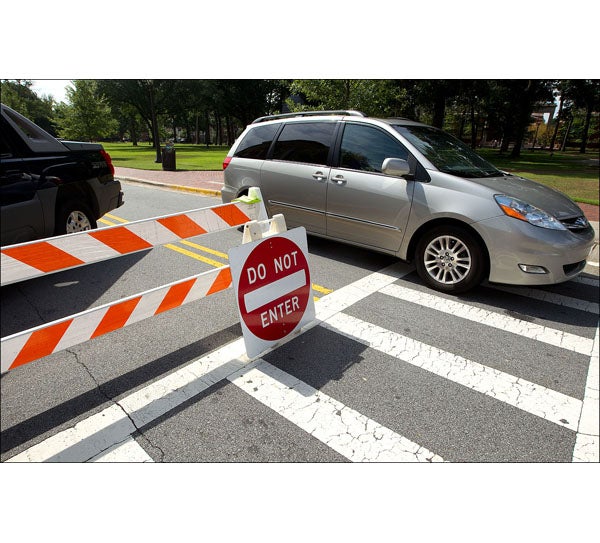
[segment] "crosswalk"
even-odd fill
[[[547,422],[572,434],[574,438],[572,462],[599,462],[599,377],[598,364],[599,336],[597,324],[593,339],[508,315],[495,308],[442,296],[416,288],[402,278],[413,271],[409,266],[397,263],[323,296],[316,305],[318,318],[304,330],[319,327],[352,340],[401,363],[410,365],[456,386],[473,391],[492,401]],[[12,457],[7,461],[126,462],[151,462],[152,458],[132,436],[154,421],[218,383],[230,383],[348,460],[354,462],[444,462],[446,450],[435,450],[362,413],[347,401],[342,401],[265,360],[267,352],[254,362],[247,359],[243,342],[240,338],[127,396],[100,412]],[[558,349],[568,357],[570,352],[589,361],[583,397],[577,397],[430,344],[350,314],[351,307],[373,295],[383,296],[397,302],[427,309],[448,317],[485,326],[490,332],[499,331]],[[499,287],[504,292],[573,309],[598,316],[598,304],[540,290]],[[586,276],[585,285],[598,288],[598,280]]]

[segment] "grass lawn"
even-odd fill
[[[210,146],[187,144],[175,144],[177,170],[222,170],[222,163],[228,151],[229,147]],[[162,170],[162,163],[155,163],[156,153],[153,147],[147,143],[140,143],[135,147],[130,143],[106,143],[101,143],[109,153],[115,166],[146,170]]]
[[[522,151],[522,156],[518,159],[512,159],[506,155],[501,155],[498,149],[481,148],[476,150],[480,155],[502,170],[520,175],[550,186],[566,194],[577,202],[599,205],[599,169],[597,152],[582,154],[576,152],[556,152],[551,156],[548,151]],[[175,144],[177,170],[220,170],[229,147],[207,146],[188,144]],[[136,148],[130,143],[103,143],[104,147],[110,154],[115,166],[147,170],[162,170],[162,164],[155,162],[155,150],[147,143],[140,143]]]
[[[520,159],[512,159],[506,155],[501,155],[497,149],[477,149],[477,153],[502,170],[519,175],[552,187],[566,194],[577,202],[599,205],[599,172],[598,153],[591,153],[581,154],[577,152],[556,152],[551,156],[548,151],[522,151]]]

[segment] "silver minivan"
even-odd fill
[[[466,292],[486,279],[492,282],[521,285],[542,285],[563,282],[581,274],[594,241],[594,233],[580,208],[565,195],[544,185],[500,171],[451,135],[421,123],[399,118],[374,119],[355,111],[322,111],[278,115],[259,118],[246,128],[231,148],[224,162],[223,202],[228,202],[246,193],[251,186],[260,186],[268,215],[283,213],[289,227],[304,226],[308,233],[393,255],[414,263],[421,279],[433,289],[454,293]]]

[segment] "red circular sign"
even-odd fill
[[[292,241],[284,237],[275,236],[264,240],[250,252],[241,270],[238,288],[238,302],[242,319],[250,331],[258,338],[269,341],[275,341],[283,338],[293,331],[304,315],[311,293],[311,284],[308,263],[301,249]]]

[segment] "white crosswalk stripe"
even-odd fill
[[[600,331],[597,327],[594,345],[587,376],[585,392],[581,417],[579,423],[578,432],[573,453],[573,462],[600,462],[600,438],[599,434],[600,420]]]
[[[579,276],[574,279],[570,280],[573,282],[584,284],[589,286],[598,287],[600,284],[599,277]]]
[[[566,296],[538,289],[526,288],[527,289],[507,286],[494,286],[495,290],[506,292],[517,295],[562,306],[596,314],[598,314],[600,307],[598,303]]]
[[[593,340],[516,318],[464,303],[421,292],[395,284],[382,288],[381,292],[401,300],[406,301],[471,321],[480,323],[538,341],[586,355],[592,355]]]
[[[581,401],[517,377],[428,345],[347,315],[339,313],[325,323],[326,327],[358,340],[377,350],[503,402],[576,431],[581,409]]]
[[[227,378],[247,393],[252,396],[353,462],[441,462],[442,458],[417,444],[394,432],[277,368],[262,359]]]
[[[598,329],[594,340],[511,317],[501,313],[407,287],[397,281],[412,270],[405,265],[395,264],[324,296],[316,305],[318,319],[308,327],[321,326],[395,358],[572,431],[576,436],[573,461],[598,462],[598,408],[599,404],[598,367]],[[221,381],[228,381],[352,462],[392,461],[396,462],[443,461],[444,451],[431,451],[364,415],[347,405],[261,359],[251,362],[247,359],[243,342],[240,338],[121,399],[115,404],[13,457],[8,461],[131,462],[151,462],[152,458],[131,436],[148,424]],[[342,312],[376,292],[518,335],[591,357],[583,401],[416,340],[349,315]],[[584,311],[597,312],[597,305],[531,289],[519,289],[516,294]]]

